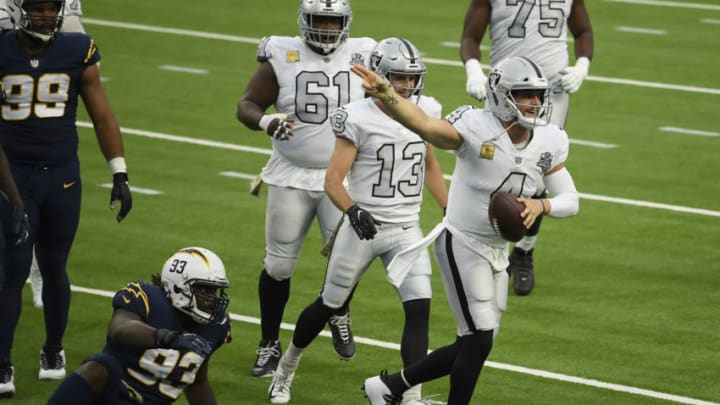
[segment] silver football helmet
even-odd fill
[[[25,32],[29,35],[45,42],[52,40],[61,28],[63,20],[65,0],[7,0],[7,11],[10,19],[14,26]],[[57,5],[58,9],[58,13],[53,22],[51,27],[33,27],[33,23],[25,8],[29,5],[40,3],[53,3]]]
[[[298,13],[298,23],[302,35],[306,43],[312,48],[325,55],[330,54],[342,44],[345,42],[349,35],[349,29],[352,19],[352,12],[349,4],[349,0],[301,0]],[[341,21],[341,25],[340,29],[326,29],[321,27],[317,27],[315,19],[319,17],[326,17],[336,18]]]
[[[381,40],[372,51],[370,57],[369,68],[390,82],[391,74],[415,75],[415,80],[414,87],[406,89],[411,96],[419,96],[423,88],[425,75],[427,70],[418,50],[410,41],[402,38],[393,37]]]
[[[500,120],[508,122],[516,121],[524,127],[529,128],[547,125],[552,111],[549,82],[538,65],[528,58],[522,57],[511,57],[500,62],[490,71],[486,85],[488,97],[486,104],[487,109],[493,112]],[[541,98],[541,105],[537,107],[537,113],[531,116],[526,116],[521,112],[518,104],[512,93],[518,90],[539,90],[543,92]]]
[[[229,285],[224,266],[220,258],[210,250],[200,247],[188,247],[175,252],[164,264],[161,275],[161,284],[172,305],[180,311],[188,315],[195,321],[202,324],[224,321],[227,311],[229,299],[225,292]]]

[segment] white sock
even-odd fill
[[[537,236],[526,236],[518,242],[515,246],[527,252],[528,251],[534,248],[535,244],[536,244]]]
[[[422,384],[418,384],[406,390],[403,394],[403,399],[402,401],[403,403],[407,401],[413,400],[417,400],[419,401],[422,397]]]
[[[292,369],[296,368],[303,353],[305,349],[296,348],[291,341],[285,353],[282,357],[282,361],[287,368]]]

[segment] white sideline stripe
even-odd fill
[[[602,143],[593,141],[589,141],[570,138],[569,141],[571,144],[575,144],[585,146],[593,147],[597,148],[606,149],[616,148],[618,146],[614,144]]]
[[[218,148],[248,152],[269,155],[273,152],[271,149],[253,147],[226,143],[180,136],[129,128],[121,127],[121,132],[124,134],[128,134],[141,136],[151,138],[199,145]],[[77,121],[76,123],[78,127],[89,128],[93,128],[92,123],[81,121]]]
[[[154,132],[121,127],[121,132],[125,134],[129,134],[153,138],[200,145],[211,147],[241,151],[269,155],[272,153],[272,149],[258,148],[213,141],[178,136]],[[652,208],[664,209],[672,211],[719,217],[720,217],[720,211],[701,209],[658,203],[588,194],[580,193],[580,197],[588,199],[615,203]],[[77,121],[78,127],[92,128],[92,124],[88,122]],[[451,180],[452,176],[444,173],[445,180]]]
[[[167,28],[138,24],[112,21],[88,18],[83,18],[83,24],[98,25],[116,28],[137,30],[155,32],[203,38],[245,43],[257,44],[260,39],[256,38],[245,37],[190,30]],[[588,76],[585,80],[653,88],[720,95],[720,89],[704,88],[692,86],[688,86],[640,81],[616,78],[610,78],[594,76]],[[425,63],[462,67],[464,65],[459,61],[455,61],[431,58],[424,58]],[[487,64],[482,66],[488,68]],[[716,9],[720,10],[720,6]]]
[[[171,65],[161,65],[158,69],[169,71],[185,73],[196,74],[208,74],[208,70],[188,67],[179,66]]]
[[[605,382],[593,379],[589,379],[553,372],[491,361],[486,361],[486,366],[507,371],[530,375],[543,378],[609,390],[665,400],[684,404],[697,405],[720,405],[717,403],[650,390],[629,386]],[[358,343],[399,351],[401,345],[364,337],[355,336],[354,340]],[[71,291],[96,295],[110,298],[114,297],[114,292],[71,285]],[[260,326],[260,318],[230,313],[230,318],[234,321],[243,322]],[[295,325],[282,322],[281,329],[295,331]],[[319,335],[331,339],[331,333],[323,330]]]
[[[673,132],[691,135],[695,135],[711,137],[715,137],[720,136],[720,132],[716,132],[697,130],[683,128],[668,126],[665,126],[657,128],[661,131],[668,132]]]
[[[703,23],[714,24],[720,24],[720,19],[710,19],[707,18],[699,20]]]
[[[131,192],[140,194],[151,195],[158,195],[163,194],[163,192],[158,190],[144,188],[136,187],[131,185],[129,188],[130,188]],[[98,184],[99,187],[105,188],[112,189],[113,185],[112,183],[101,183],[103,184]]]
[[[668,32],[664,30],[650,29],[636,27],[618,26],[614,28],[618,31],[643,34],[658,35],[666,35]]]
[[[701,9],[708,10],[713,10],[720,11],[720,6],[716,5],[695,3],[691,3],[668,1],[646,0],[605,0],[605,1],[621,3],[628,3],[646,5],[661,6],[683,8]]]

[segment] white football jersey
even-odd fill
[[[6,7],[6,0],[0,0],[0,29],[8,29],[13,28],[13,26],[10,20]]]
[[[80,0],[65,0],[64,15],[71,15],[82,16],[82,10]],[[9,29],[13,27],[6,9],[6,0],[0,0],[0,29]]]
[[[390,117],[378,107],[373,99],[367,98],[347,105],[334,111],[331,121],[336,136],[345,138],[352,142],[357,149],[357,156],[348,176],[348,191],[352,199],[372,214],[375,219],[382,222],[399,223],[417,221],[422,199],[427,148],[423,139]],[[418,104],[430,117],[441,118],[441,105],[434,98],[421,96]]]
[[[257,57],[258,61],[268,61],[272,66],[279,85],[279,93],[275,105],[277,111],[294,117],[293,136],[287,141],[273,140],[273,154],[263,172],[263,180],[270,184],[320,191],[324,189],[324,175],[334,147],[335,139],[329,124],[330,113],[336,108],[364,97],[361,79],[350,71],[350,67],[355,64],[367,65],[370,53],[377,42],[369,38],[350,38],[330,55],[322,55],[315,52],[299,37],[284,37],[272,36],[263,38],[259,45]]]
[[[465,141],[455,152],[457,156],[456,163],[449,191],[449,197],[446,221],[459,230],[487,245],[494,247],[507,246],[507,242],[494,232],[488,219],[488,205],[492,194],[497,191],[505,191],[525,198],[529,198],[544,190],[544,174],[565,161],[568,155],[569,143],[567,133],[553,124],[535,128],[526,147],[520,151],[515,147],[499,121],[491,112],[468,106],[464,106],[457,109],[446,117]]]
[[[560,70],[568,66],[567,35],[567,18],[569,17],[573,1],[529,1],[491,0],[490,32],[492,44],[490,55],[490,65],[494,66],[500,61],[512,56],[525,56],[538,63],[552,84],[557,80]]]
[[[64,14],[67,16],[81,16],[83,15],[82,11],[81,2],[80,0],[65,0]]]

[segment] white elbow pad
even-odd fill
[[[576,215],[579,210],[579,197],[573,180],[568,170],[564,167],[556,172],[546,176],[544,180],[548,191],[553,197],[549,199],[551,208],[549,216],[555,218],[562,218]]]

